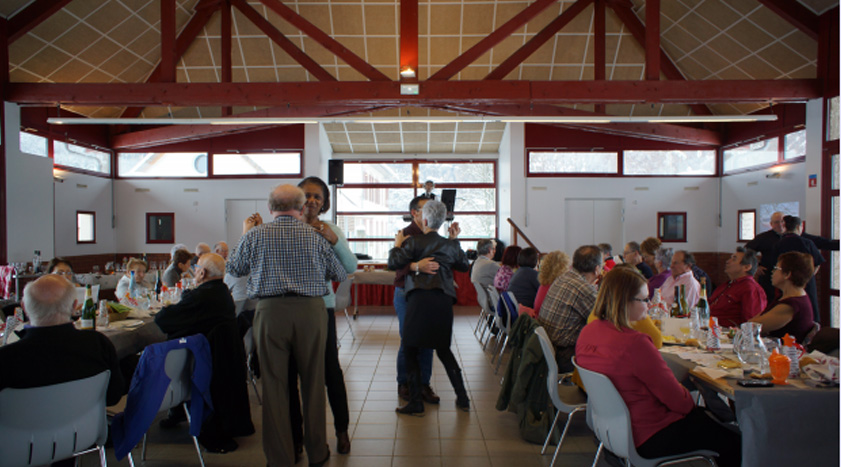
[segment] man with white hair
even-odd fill
[[[198,243],[195,249],[195,254],[197,258],[199,258],[205,254],[212,252],[210,247],[207,243],[201,242],[199,243]]]
[[[224,241],[218,241],[214,246],[213,251],[224,259],[227,260],[228,255],[229,251],[228,244]]]
[[[71,313],[77,301],[74,286],[60,275],[46,275],[27,285],[24,290],[23,306],[30,320],[30,326],[17,333],[21,336],[20,341],[0,347],[0,390],[7,388],[28,388],[52,385],[94,376],[106,370],[110,370],[110,378],[106,394],[106,405],[113,405],[119,402],[125,387],[114,346],[109,339],[99,332],[77,330],[72,323]]]
[[[199,334],[205,335],[210,343],[213,373],[210,389],[214,412],[203,426],[198,441],[210,452],[224,453],[235,450],[238,446],[233,437],[252,435],[255,431],[251,419],[246,382],[245,353],[242,341],[239,336],[233,300],[222,279],[225,273],[225,259],[214,253],[206,253],[198,260],[196,272],[196,288],[184,292],[180,302],[164,307],[155,317],[156,324],[172,339]],[[172,427],[182,420],[183,412],[173,411],[162,426]]]

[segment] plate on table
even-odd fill
[[[143,320],[136,320],[129,319],[125,320],[115,323],[118,327],[126,329],[134,329],[144,324]]]

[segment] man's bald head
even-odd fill
[[[269,197],[269,209],[273,214],[280,213],[285,213],[291,211],[302,211],[306,200],[303,190],[291,184],[283,184],[274,188]]]
[[[224,277],[226,267],[224,258],[218,254],[212,253],[206,253],[199,258],[197,265],[205,271],[206,271],[204,281],[211,280],[220,279]]]
[[[210,247],[207,243],[201,242],[202,243],[198,243],[195,249],[195,255],[198,257],[204,256],[203,255],[211,252],[211,248]]]
[[[26,313],[34,326],[49,326],[67,323],[71,321],[71,314],[76,300],[75,287],[63,277],[58,275],[46,275],[30,283],[25,287],[23,302]]]
[[[770,219],[770,223],[771,229],[778,233],[778,234],[782,234],[785,230],[784,222],[783,221],[784,216],[785,216],[783,212],[777,211],[772,214]]]

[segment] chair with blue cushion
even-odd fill
[[[497,314],[503,318],[501,320],[504,325],[504,339],[498,356],[494,373],[495,375],[497,373],[501,363],[503,355],[508,343],[510,332],[514,323],[518,317],[518,303],[512,292],[505,292],[500,295],[499,309]],[[503,315],[499,315],[502,311]]]
[[[705,460],[712,466],[716,465],[714,459],[718,454],[712,451],[704,450],[697,450],[678,455],[649,459],[641,457],[637,452],[634,441],[629,410],[618,391],[608,377],[600,373],[583,368],[573,358],[572,362],[577,370],[586,389],[588,397],[587,414],[587,421],[600,442],[592,467],[597,464],[603,448],[606,448],[626,461],[626,466],[647,467],[661,466],[698,460]]]
[[[99,455],[101,467],[107,465],[104,446],[108,431],[105,407],[106,392],[111,372],[107,370],[91,377],[53,385],[23,389],[5,388],[0,393],[0,465],[9,467],[43,465],[97,451]]]

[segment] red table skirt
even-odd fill
[[[351,303],[355,303],[355,295],[358,288],[359,298],[358,305],[381,306],[393,306],[394,285],[389,285],[363,284],[351,287]],[[465,272],[454,271],[454,277],[458,286],[456,290],[458,296],[456,305],[463,306],[478,306],[475,288],[471,283],[469,274]]]

